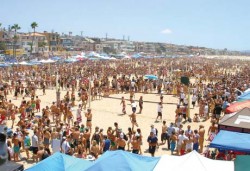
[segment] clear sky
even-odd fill
[[[0,22],[5,28],[16,23],[22,27],[21,31],[25,32],[32,31],[30,25],[34,20],[40,26],[36,29],[41,32],[54,30],[55,32],[64,33],[73,32],[73,35],[80,35],[82,30],[84,35],[89,36],[104,37],[107,32],[109,37],[118,38],[122,39],[124,35],[134,41],[139,41],[160,42],[187,45],[202,46],[214,48],[227,48],[231,50],[250,50],[250,0],[0,0]]]

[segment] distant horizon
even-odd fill
[[[38,22],[37,32],[44,30],[50,32],[53,30],[59,33],[66,33],[73,32],[73,35],[81,35],[81,31],[83,36],[105,38],[106,32],[110,38],[121,39],[129,36],[131,41],[168,43],[179,45],[204,47],[214,49],[227,49],[231,51],[248,51],[250,48],[249,44],[250,36],[249,32],[250,28],[250,23],[248,22],[250,18],[250,12],[248,8],[250,5],[250,1],[244,0],[235,1],[231,0],[203,0],[205,1],[193,0],[180,2],[167,0],[158,0],[146,2],[142,0],[133,1],[133,0],[122,1],[112,0],[107,1],[95,0],[91,1],[83,0],[65,0],[55,1],[45,0],[41,3],[40,1],[24,0],[20,1],[16,0],[1,0],[0,21],[3,27],[8,28],[8,25],[19,24],[22,32],[32,32],[30,25],[33,22]]]

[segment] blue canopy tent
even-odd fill
[[[151,157],[143,156],[131,153],[124,151],[118,150],[116,151],[108,151],[106,152],[99,158],[89,167],[85,170],[88,171],[118,171],[116,170],[122,171],[135,170],[152,171],[158,162],[160,158],[158,157]]]
[[[215,137],[211,143],[210,142],[210,147],[213,148],[217,148],[223,150],[230,150],[234,151],[245,152],[250,153],[250,145],[249,147],[250,141],[250,134],[234,132],[229,131],[221,130]]]
[[[250,100],[250,88],[246,90],[246,92],[245,90],[243,94],[239,96],[237,101],[241,101]]]
[[[25,170],[28,171],[49,171],[47,170],[56,171],[73,171],[84,170],[92,164],[90,161],[85,160],[77,158],[57,152],[51,156],[27,169]]]
[[[55,56],[50,58],[53,60],[58,61],[62,59],[61,57]]]
[[[157,76],[153,75],[145,75],[144,78],[146,79],[153,80],[157,80],[159,78]]]
[[[9,67],[10,65],[6,63],[0,63],[0,67],[4,67],[2,68],[6,67]]]

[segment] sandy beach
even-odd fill
[[[122,116],[122,107],[120,104],[122,95],[127,99],[129,99],[129,93],[126,94],[113,94],[109,97],[98,100],[91,101],[90,108],[92,109],[93,117],[93,127],[98,126],[104,129],[104,134],[106,134],[107,127],[112,126],[114,129],[114,122],[117,122],[122,129],[124,133],[127,133],[127,128],[132,126],[128,114],[132,113],[130,102],[126,100],[126,106],[127,114]],[[158,139],[160,143],[160,136],[161,132],[162,122],[154,122],[157,115],[157,104],[160,100],[160,96],[157,94],[150,94],[136,93],[134,99],[134,100],[138,100],[140,96],[143,96],[144,101],[142,114],[137,114],[137,121],[142,131],[143,141],[142,146],[142,151],[144,156],[151,156],[147,151],[148,147],[147,138],[149,135],[151,128],[149,127],[153,124],[158,130]],[[175,110],[178,102],[178,98],[171,95],[164,95],[163,106],[163,118],[167,123],[167,125],[174,121],[175,115]],[[47,106],[51,106],[52,102],[56,101],[56,90],[46,89],[46,95],[42,95],[42,91],[38,89],[37,94],[42,101],[41,105],[41,109]],[[196,123],[192,122],[184,123],[184,131],[187,127],[187,125],[191,125],[191,129],[198,129],[200,124],[204,125],[207,131],[210,124],[209,120],[205,122]],[[167,144],[160,146],[156,153],[156,156],[160,156],[164,154],[170,154],[170,152],[167,148]],[[12,95],[8,95],[8,99],[12,100],[13,103],[18,106],[20,105],[21,97],[19,97],[16,101]],[[18,163],[24,164],[24,167],[27,168],[33,165],[34,163],[30,161],[23,160]],[[198,105],[194,109],[190,109],[191,117],[193,119],[194,113],[198,113]],[[67,93],[64,89],[61,93],[61,98]],[[73,110],[74,118],[76,113],[76,107],[74,107]],[[86,123],[86,119],[83,115],[83,119],[82,123],[85,124]],[[10,128],[12,122],[8,120],[7,124]],[[26,156],[25,152],[22,152],[22,156]],[[33,135],[33,131],[30,130],[30,135]],[[36,113],[36,115],[41,115],[41,113]],[[15,125],[18,121],[17,118]],[[54,126],[53,123],[50,125]],[[77,100],[77,105],[79,102]]]

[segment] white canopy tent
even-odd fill
[[[45,63],[55,63],[56,61],[49,59],[47,60],[42,60],[38,62]]]
[[[215,160],[209,159],[201,155],[195,151],[193,151],[183,156],[178,156],[164,155],[162,156],[154,169],[154,171],[162,171],[167,170],[182,171],[184,170],[189,171],[223,171],[221,170],[230,171],[234,171],[234,165],[233,161],[227,161]]]

